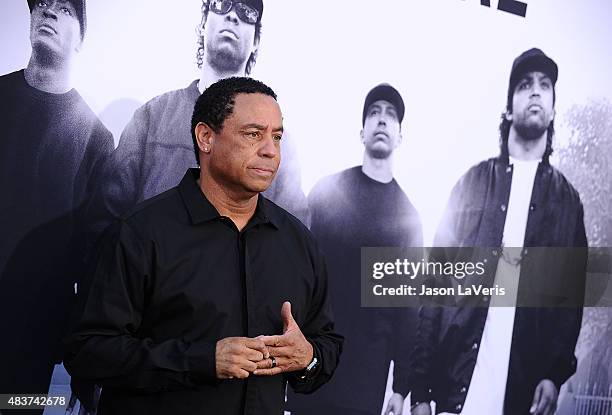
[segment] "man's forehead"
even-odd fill
[[[546,79],[552,82],[550,75],[541,71],[529,71],[525,73],[519,78],[519,81],[535,79],[542,80],[542,79]]]
[[[378,100],[374,102],[368,107],[368,111],[370,111],[373,107],[384,108],[390,108],[397,112],[397,110],[393,104],[388,101],[384,100]]]
[[[273,124],[282,124],[282,114],[278,102],[271,96],[260,93],[240,93],[235,96],[234,103],[234,114],[241,119],[241,122],[248,123],[252,122],[256,123],[260,123],[264,121],[272,121]],[[276,129],[277,125],[271,126]],[[274,117],[274,121],[269,119]]]

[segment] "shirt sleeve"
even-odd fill
[[[175,338],[157,342],[140,334],[148,302],[151,295],[155,256],[143,241],[127,223],[121,222],[110,229],[94,269],[90,287],[81,292],[81,315],[73,333],[66,341],[65,365],[72,376],[92,381],[105,387],[115,387],[147,393],[189,387],[205,382],[216,381],[215,356],[216,344],[202,339],[198,341]]]
[[[408,366],[408,377],[406,378],[404,387],[412,392],[411,400],[412,404],[431,401],[431,390],[433,370],[438,333],[440,329],[442,307],[435,307],[431,305],[425,305],[420,308],[418,325],[415,335],[415,344],[410,355]]]
[[[302,332],[306,338],[313,346],[313,352],[315,357],[320,360],[320,366],[313,375],[305,379],[301,379],[302,372],[294,372],[287,375],[288,382],[296,393],[311,393],[330,380],[338,364],[344,340],[343,336],[334,331],[334,325],[328,289],[326,265],[323,256],[315,247],[313,260],[316,279],[316,284],[312,303],[302,328]]]
[[[562,324],[562,329],[558,330],[558,335],[561,337],[557,343],[563,345],[562,349],[547,374],[546,378],[551,379],[558,389],[577,371],[577,359],[575,355],[575,349],[578,339],[582,323],[583,311],[582,306],[584,302],[588,251],[588,245],[584,223],[584,214],[583,205],[579,203],[574,236],[571,258],[568,262],[568,271],[575,280],[572,287],[575,296],[570,302],[573,307],[555,309],[558,321]]]

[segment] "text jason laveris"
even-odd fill
[[[498,287],[497,283],[494,287],[486,287],[482,285],[473,284],[469,286],[464,286],[460,285],[456,287],[428,287],[423,284],[418,291],[417,287],[403,284],[398,287],[385,287],[381,284],[373,285],[373,294],[377,296],[478,296],[482,295],[489,296],[506,296],[506,287]]]

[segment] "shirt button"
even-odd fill
[[[494,249],[493,251],[492,249],[492,254],[493,256],[497,256],[498,255],[498,251]]]
[[[460,391],[461,393],[465,393],[467,390],[468,389],[464,386],[462,387],[461,387]]]
[[[476,341],[474,344],[473,342],[472,349],[472,350],[476,350],[478,348],[478,344]]]
[[[512,168],[511,166],[507,166],[506,169],[506,173],[508,173],[512,172]]]
[[[533,204],[531,204],[529,208],[531,210],[529,211],[534,211],[535,209],[535,205]]]
[[[505,212],[507,208],[505,204],[502,204],[500,207],[501,211],[504,212]]]
[[[489,298],[488,296],[483,296],[483,302],[487,302]]]
[[[460,411],[462,409],[462,405],[461,404],[457,404],[459,405],[456,405],[455,409],[458,411]]]

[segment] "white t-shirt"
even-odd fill
[[[507,212],[502,241],[504,248],[520,248],[518,249],[504,250],[503,255],[499,260],[494,283],[506,288],[506,295],[502,297],[492,297],[485,324],[476,363],[463,408],[459,411],[463,415],[502,415],[504,403],[515,314],[515,305],[520,273],[520,250],[523,246],[533,186],[538,165],[541,160],[525,161],[510,158],[510,162],[513,166],[512,180],[508,206],[499,206],[500,210],[507,209]]]

